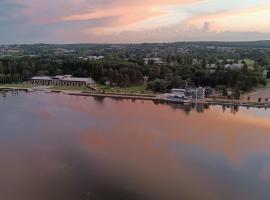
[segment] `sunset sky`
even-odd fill
[[[243,40],[257,40],[270,39],[270,0],[0,0],[0,44],[15,43],[35,43],[39,42],[52,43],[74,43],[78,42],[99,43],[117,43],[162,42],[210,40],[234,41]]]

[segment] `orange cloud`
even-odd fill
[[[106,24],[106,27],[110,27],[115,26],[119,27],[141,22],[151,18],[167,14],[164,8],[168,6],[175,5],[189,4],[201,1],[201,0],[166,0],[153,1],[155,0],[145,1],[141,0],[137,1],[126,1],[118,0],[112,2],[107,5],[103,5],[95,8],[90,9],[88,12],[82,13],[77,13],[61,17],[57,20],[62,21],[80,21],[97,19],[109,17],[111,18],[110,25]]]
[[[187,24],[192,25],[200,26],[206,22],[210,22],[213,26],[211,27],[217,31],[231,30],[236,31],[258,31],[265,32],[270,31],[267,27],[269,27],[269,22],[270,12],[270,4],[258,5],[235,10],[225,10],[212,13],[205,13],[191,17],[187,22]]]

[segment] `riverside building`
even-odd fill
[[[72,77],[71,75],[67,75],[61,76],[57,75],[59,76],[52,76],[54,77],[48,76],[36,76],[31,78],[28,82],[29,84],[46,85],[54,85],[71,86],[88,86],[94,83],[95,82],[91,79],[93,78],[88,78]]]

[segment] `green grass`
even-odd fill
[[[107,85],[98,85],[98,87],[101,91],[102,90],[106,92],[120,93],[124,93],[141,94],[151,94],[153,93],[149,90],[147,90],[146,86],[142,85],[136,85],[125,87],[111,87]]]
[[[242,60],[245,61],[248,66],[249,67],[253,67],[255,63],[255,61],[250,59],[249,59],[245,58],[247,59]]]
[[[63,90],[78,91],[85,92],[89,92],[91,91],[88,87],[84,86],[79,87],[81,86],[54,86],[49,89],[54,90]]]
[[[146,86],[142,85],[136,85],[125,87],[111,87],[107,85],[97,85],[98,89],[102,91],[114,93],[121,93],[140,94],[153,94],[153,92],[149,90],[147,90]],[[91,91],[88,87],[84,86],[53,86],[49,89],[52,90],[68,90],[72,91],[89,92]],[[0,84],[0,88],[32,88],[38,86],[36,85],[26,84],[20,83],[22,84]]]
[[[267,87],[270,87],[270,79],[267,79]]]
[[[0,88],[31,88],[36,86],[34,85],[22,83],[15,83],[17,84],[13,83],[15,84],[0,84]]]
[[[256,87],[255,89],[261,89],[270,88],[270,79],[266,79],[266,85],[261,85],[261,84]]]

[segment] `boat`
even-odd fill
[[[191,102],[191,98],[187,96],[183,95],[173,94],[174,93],[170,94],[166,94],[165,97],[167,101],[177,103],[184,103],[186,104]]]

